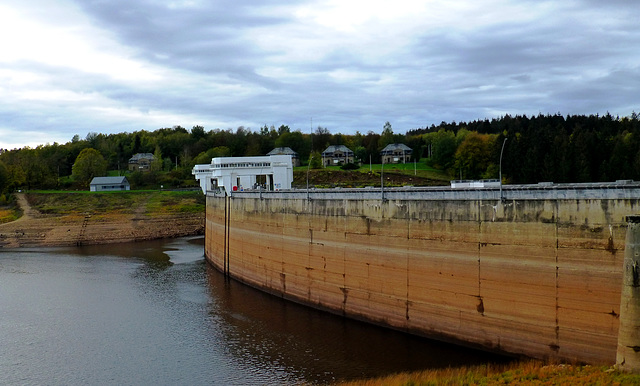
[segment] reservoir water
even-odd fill
[[[138,243],[66,248],[29,249],[0,249],[0,384],[47,385],[176,385],[262,385],[312,383],[323,384],[338,380],[378,376],[402,371],[484,363],[505,360],[489,354],[432,341],[346,319],[287,302],[224,278],[220,273],[206,264],[203,257],[203,238],[198,237]]]

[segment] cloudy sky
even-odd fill
[[[207,129],[288,125],[306,132],[320,125],[334,133],[379,132],[388,120],[396,133],[445,121],[465,121],[519,114],[610,114],[624,116],[640,110],[640,2],[632,0],[531,0],[365,0],[0,0],[0,148],[12,148],[57,142],[66,143],[77,133],[82,139],[90,132],[111,133],[153,130],[164,127],[202,125]]]

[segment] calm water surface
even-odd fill
[[[73,248],[0,250],[0,384],[39,385],[45,384],[84,385],[91,384],[144,385],[181,384],[248,385],[294,384],[305,382],[321,384],[337,380],[375,376],[406,370],[442,367],[502,360],[496,356],[430,341],[348,320],[287,302],[225,279],[203,261],[203,238],[187,238],[178,240]]]

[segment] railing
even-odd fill
[[[550,183],[521,185],[503,185],[502,189],[505,200],[587,199],[640,199],[640,182],[624,180],[615,182],[601,183],[554,184]],[[452,188],[448,186],[438,186],[436,187],[384,187],[384,196],[385,200],[500,200],[500,186],[476,188]],[[380,199],[381,187],[367,187],[365,188],[295,189],[272,191],[242,191],[234,192],[234,197],[244,198],[312,199]]]

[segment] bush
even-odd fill
[[[355,170],[359,169],[359,166],[353,163],[349,163],[342,165],[340,168],[343,170]]]
[[[311,165],[309,165],[311,169],[321,169],[323,165],[322,164],[322,157],[320,153],[316,151],[316,152],[311,153],[309,163]]]

